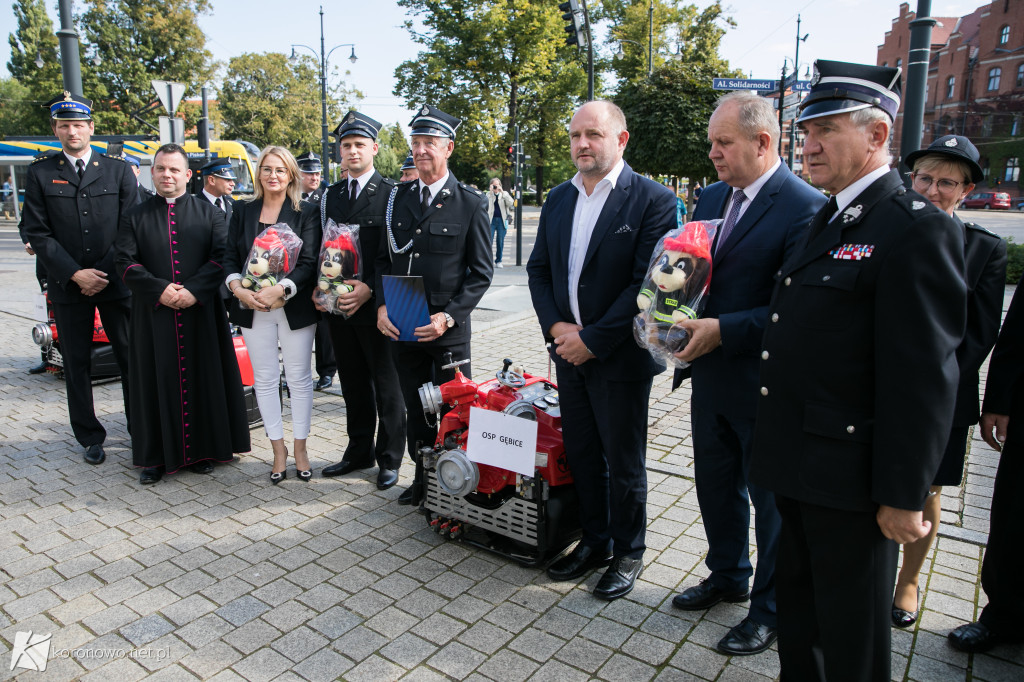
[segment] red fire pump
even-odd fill
[[[418,454],[423,473],[424,495],[421,507],[431,527],[439,534],[493,551],[525,565],[536,565],[559,553],[579,537],[578,500],[564,452],[557,385],[545,379],[525,373],[508,359],[493,379],[477,384],[456,369],[470,360],[450,362],[444,368],[456,368],[455,378],[439,387],[429,382],[418,389],[426,419],[441,415],[435,446],[421,448]],[[470,461],[466,449],[471,406],[537,422],[535,476],[524,476],[503,468]]]

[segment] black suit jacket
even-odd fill
[[[753,420],[757,407],[757,385],[762,337],[768,318],[768,306],[778,269],[796,247],[813,216],[826,203],[823,194],[795,176],[783,162],[761,188],[728,237],[713,254],[711,283],[702,317],[719,319],[722,341],[720,347],[695,360],[687,370],[692,373],[693,400],[699,400],[702,408],[717,414],[739,415]],[[724,217],[732,197],[732,188],[724,182],[717,182],[704,189],[700,203],[694,211],[692,220],[710,220]],[[686,371],[676,369],[673,387],[678,387]]]
[[[1004,239],[973,223],[964,224],[955,214],[953,219],[964,228],[965,268],[965,280],[968,291],[967,323],[965,336],[957,350],[957,359],[960,371],[960,378],[952,426],[967,427],[977,423],[980,416],[978,392],[980,368],[996,340],[998,333],[1005,287],[1007,259],[1007,244]]]
[[[389,178],[384,178],[375,170],[353,204],[349,199],[349,186],[347,180],[336,183],[325,190],[318,207],[322,228],[329,218],[339,224],[359,224],[359,261],[361,270],[360,279],[372,289],[371,297],[353,315],[346,319],[339,315],[339,321],[363,326],[376,324],[377,303],[376,292],[376,263],[380,249],[386,242],[382,240],[385,211],[389,195],[396,182]]]
[[[634,173],[627,163],[623,169],[598,218],[590,239],[579,281],[578,300],[582,324],[581,339],[597,357],[579,366],[583,372],[602,372],[606,378],[619,381],[648,378],[664,370],[664,366],[636,344],[632,335],[632,321],[638,311],[636,301],[657,241],[677,224],[675,196],[667,188]],[[571,182],[565,182],[551,190],[542,210],[536,241],[527,266],[531,296],[545,338],[550,341],[549,330],[557,321],[575,322],[569,299],[569,258],[574,214],[579,192]],[[552,351],[553,362],[568,367],[567,363]]]
[[[225,205],[225,210],[223,211],[226,224],[230,224],[231,217],[234,209],[235,201],[230,195],[226,195],[223,197]],[[194,194],[197,198],[202,200],[215,206],[203,192],[202,188]]]
[[[304,203],[301,212],[293,209],[290,202],[286,200],[276,222],[285,222],[304,241],[295,265],[287,276],[296,286],[296,292],[286,303],[284,307],[290,328],[296,330],[316,323],[321,318],[312,301],[312,293],[316,278],[318,256],[321,244],[321,230],[315,206]],[[242,274],[255,238],[262,231],[259,226],[259,219],[262,207],[262,200],[240,201],[235,205],[228,231],[228,241],[224,259],[225,277],[235,273]],[[248,329],[252,324],[254,311],[242,308],[236,298],[232,297],[228,310],[230,321]]]
[[[778,495],[813,504],[853,511],[874,511],[879,504],[920,511],[948,440],[958,376],[955,352],[966,327],[966,287],[963,280],[963,236],[955,222],[918,193],[905,190],[898,172],[892,170],[871,184],[826,226],[816,216],[803,243],[781,269],[771,302],[760,369],[760,389],[750,479]]]
[[[411,242],[411,246],[404,254],[394,253],[386,228],[382,235],[382,244],[377,256],[375,293],[378,306],[387,304],[381,284],[383,275],[422,275],[430,314],[446,311],[455,320],[455,326],[444,333],[440,338],[424,345],[446,345],[468,342],[471,336],[470,315],[489,286],[493,273],[490,245],[490,235],[486,212],[486,199],[480,192],[461,184],[452,173],[425,213],[420,210],[420,181],[414,181],[397,185],[390,224],[395,243],[399,250]]]
[[[116,275],[114,268],[114,243],[122,213],[138,202],[138,183],[129,165],[124,161],[103,155],[94,150],[81,180],[63,153],[37,159],[29,166],[24,205],[24,231],[48,277],[48,294],[54,303],[96,302],[120,299],[129,296],[129,291]],[[109,284],[97,294],[87,297],[71,279],[75,272],[86,268],[94,268],[107,273]]]
[[[1019,448],[1024,441],[1024,277],[1018,284],[990,360],[983,406],[983,412],[1010,416],[1006,440]]]

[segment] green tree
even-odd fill
[[[573,51],[564,47],[564,33],[559,11],[553,2],[541,0],[453,0],[443,3],[432,0],[397,0],[425,29],[421,32],[417,30],[411,17],[405,27],[424,49],[415,59],[402,63],[396,70],[397,83],[394,92],[414,108],[426,102],[463,119],[451,164],[456,175],[467,182],[482,182],[488,175],[507,167],[506,149],[512,143],[516,123],[529,124],[521,115],[524,100],[535,99],[540,105],[548,80],[558,61],[571,59],[569,68],[575,69],[577,92],[585,88],[585,78]],[[548,159],[538,158],[536,162],[545,163]]]
[[[98,128],[109,134],[125,134],[151,131],[130,115],[157,97],[149,81],[154,79],[181,82],[186,85],[186,96],[198,95],[200,87],[214,76],[212,56],[205,46],[206,38],[198,24],[198,16],[211,11],[211,0],[88,0],[86,11],[75,18],[78,29],[87,42],[83,50],[83,85],[93,100]]]
[[[7,68],[13,79],[23,90],[16,89],[12,83],[6,83],[1,95],[2,99],[4,125],[18,126],[4,134],[50,134],[49,113],[42,105],[63,91],[62,76],[58,53],[58,42],[53,23],[46,11],[44,0],[19,0],[12,5],[18,28],[8,36],[11,53]],[[41,60],[42,66],[37,66],[36,62]]]
[[[230,60],[219,94],[219,107],[225,128],[225,137],[245,139],[261,147],[271,144],[284,146],[290,149],[321,149],[321,94],[319,84],[319,65],[311,56],[303,56],[293,60],[280,53],[247,53]],[[328,90],[328,124],[339,119],[351,100],[359,96],[359,92],[347,90],[343,84]]]
[[[378,136],[379,150],[374,164],[376,169],[383,176],[398,180],[401,174],[400,169],[409,151],[408,141],[399,124],[395,123],[389,126],[383,126]]]

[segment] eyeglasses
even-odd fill
[[[260,168],[260,173],[263,175],[268,175],[287,176],[289,171],[285,168],[273,168],[264,166]]]
[[[911,173],[915,188],[919,191],[923,192],[928,190],[934,183],[940,193],[947,194],[953,193],[963,183],[944,178],[937,180],[928,174]]]

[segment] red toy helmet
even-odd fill
[[[323,247],[326,249],[331,249],[351,252],[353,256],[353,271],[359,272],[358,261],[359,255],[349,232],[342,232],[334,239],[324,242]]]
[[[258,236],[254,241],[254,246],[269,253],[277,251],[281,253],[283,267],[285,272],[289,272],[288,254],[284,244],[280,238],[276,230],[272,228],[268,228],[262,237]]]
[[[710,244],[707,228],[705,223],[701,221],[688,222],[683,226],[682,231],[678,236],[665,238],[663,244],[664,250],[688,253],[696,257],[711,261]]]

